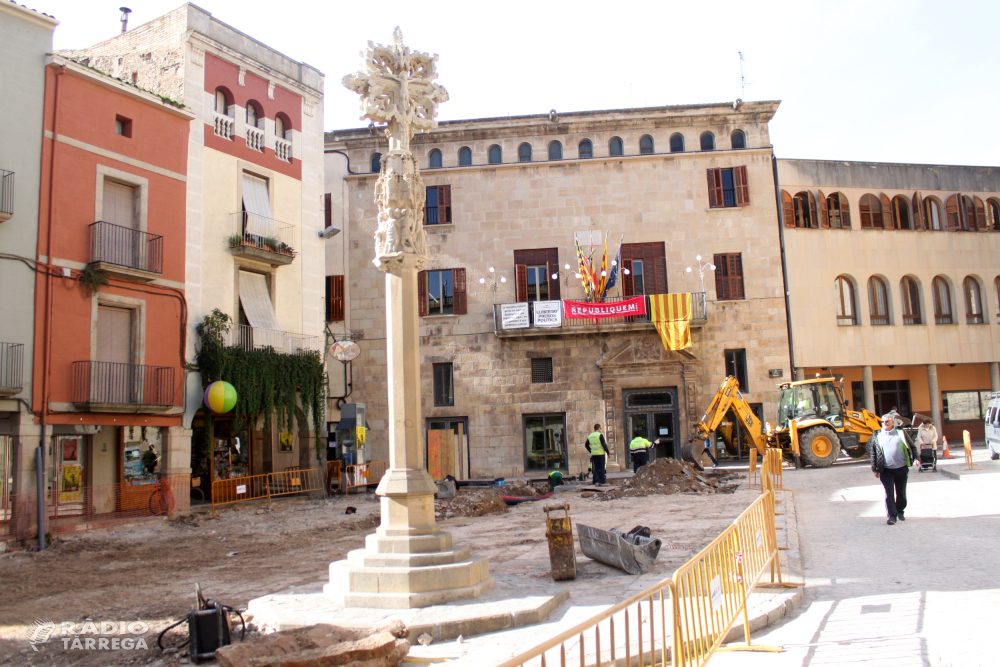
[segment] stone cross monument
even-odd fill
[[[389,144],[374,191],[378,210],[374,264],[386,274],[387,379],[389,422],[389,468],[376,490],[381,497],[381,524],[375,533],[367,536],[365,548],[350,552],[346,560],[330,563],[330,580],[323,592],[348,607],[409,608],[429,606],[477,596],[495,586],[485,557],[471,556],[468,548],[453,547],[450,534],[441,532],[435,521],[433,496],[437,489],[424,464],[421,407],[417,274],[429,260],[423,225],[425,187],[409,147],[414,131],[435,128],[437,105],[448,100],[446,89],[435,83],[437,55],[409,51],[397,26],[391,47],[368,42],[361,71],[343,78],[343,85],[361,95],[362,118],[384,125]]]

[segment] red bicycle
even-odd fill
[[[170,516],[173,512],[175,505],[175,500],[167,477],[159,475],[159,479],[154,490],[149,499],[149,508],[152,515],[159,516]]]

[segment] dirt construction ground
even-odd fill
[[[251,598],[325,580],[329,562],[343,558],[348,551],[363,547],[364,537],[379,524],[377,496],[372,493],[362,496],[274,501],[271,507],[240,505],[218,511],[216,520],[202,513],[170,521],[161,520],[61,536],[44,552],[11,551],[0,555],[0,665],[187,665],[186,650],[162,652],[155,646],[158,632],[184,616],[193,604],[195,583],[200,583],[206,595],[234,607],[243,609]],[[546,501],[527,502],[505,510],[491,490],[462,491],[458,499],[438,502],[439,521],[456,542],[490,558],[493,573],[550,582],[543,505],[569,502],[573,521],[605,529],[647,525],[664,544],[654,568],[639,579],[585,558],[577,546],[578,582],[594,584],[594,579],[606,579],[609,604],[646,580],[650,584],[666,576],[724,529],[757,495],[736,478],[719,483],[708,475],[712,485],[697,484],[703,490],[671,492],[653,483],[651,494],[604,500],[621,492],[617,486],[596,491],[570,490]],[[104,637],[81,625],[89,619],[96,623],[142,621],[149,625],[146,635],[119,634],[117,638],[143,639],[130,649],[87,648],[82,639]],[[48,642],[32,646],[26,638],[36,620],[51,621],[57,628]],[[166,643],[180,644],[187,636],[178,629],[167,635]],[[62,623],[75,623],[73,632],[61,634]],[[357,514],[344,514],[348,505],[357,508]]]

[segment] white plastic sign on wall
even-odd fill
[[[237,485],[236,489],[237,495],[241,495],[245,494],[247,489],[246,485]]]
[[[501,329],[520,329],[529,327],[529,314],[527,302],[518,302],[520,303],[501,304]]]
[[[539,301],[533,302],[534,320],[535,326],[556,328],[562,326],[562,301]]]

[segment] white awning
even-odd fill
[[[240,300],[251,328],[275,332],[281,332],[269,293],[264,275],[243,271],[239,271],[239,278]]]
[[[246,211],[246,226],[243,233],[256,236],[269,237],[277,236],[274,223],[271,217],[267,180],[243,173],[243,204]]]

